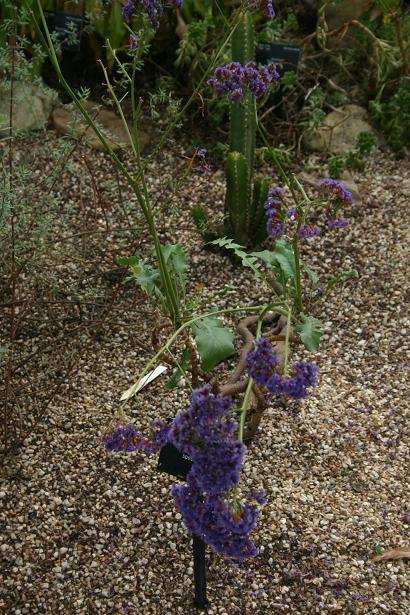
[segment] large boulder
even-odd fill
[[[350,150],[354,149],[356,145],[356,139],[360,132],[367,132],[376,133],[370,123],[366,109],[357,105],[349,104],[333,111],[326,116],[323,125],[316,130],[306,133],[304,137],[304,143],[307,149],[314,151],[323,152],[334,154],[343,154]]]
[[[95,133],[86,123],[83,117],[73,104],[69,104],[55,109],[52,115],[53,122],[57,132],[64,135],[68,134],[74,138],[81,139],[94,149],[104,151],[105,149],[100,140]],[[90,101],[85,101],[84,106],[88,113],[93,117],[109,143],[114,150],[130,145],[127,133],[121,120],[114,112],[101,106],[97,103]],[[145,149],[149,142],[149,133],[139,130],[139,140],[141,152]]]
[[[337,29],[352,20],[360,18],[364,13],[368,11],[372,4],[374,4],[373,0],[345,0],[341,1],[335,1],[328,4],[325,11],[325,17],[329,30]]]
[[[58,99],[58,94],[40,83],[28,83],[21,81],[13,81],[13,112],[12,119],[14,131],[43,129],[47,123],[52,109]],[[0,134],[7,134],[10,121],[10,99],[11,89],[9,80],[0,84]]]

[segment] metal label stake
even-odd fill
[[[205,609],[208,604],[206,596],[206,571],[205,548],[205,544],[201,538],[194,534],[193,535],[193,550],[194,572],[194,580],[195,590],[194,605],[198,608]]]
[[[192,546],[193,552],[194,576],[194,605],[200,609],[205,609],[209,603],[206,597],[206,573],[205,544],[199,536],[193,534]],[[160,451],[158,463],[158,470],[165,472],[171,475],[185,480],[188,473],[192,466],[192,461],[188,456],[183,454],[171,444],[167,443]]]

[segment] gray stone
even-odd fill
[[[72,103],[55,109],[52,115],[53,122],[57,132],[64,135],[68,134],[74,138],[83,140],[91,147],[96,150],[105,151],[105,147],[92,129],[87,125],[85,120]],[[97,103],[91,101],[87,101],[83,103],[86,111],[95,119],[96,123],[113,149],[116,150],[122,147],[129,147],[130,145],[127,133],[121,120],[114,112],[101,106]],[[145,149],[150,140],[147,133],[139,130],[139,140],[141,152]]]
[[[351,20],[358,19],[368,10],[373,3],[373,0],[345,0],[341,2],[330,2],[327,6],[325,12],[325,17],[329,30],[333,30],[338,28],[351,21]]]
[[[376,133],[369,122],[367,111],[358,105],[348,104],[328,114],[325,119],[323,125],[316,130],[305,134],[304,139],[304,143],[307,149],[320,152],[327,152],[333,154],[343,154],[350,150],[354,149],[356,145],[356,139],[360,132],[367,132]]]
[[[52,108],[58,100],[57,93],[41,84],[16,81],[13,84],[13,114],[12,118],[14,130],[36,130],[43,129],[47,124]],[[10,105],[10,82],[5,82],[0,85],[0,134],[6,135],[9,129]]]

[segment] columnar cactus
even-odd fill
[[[227,187],[225,203],[225,227],[224,232],[239,243],[246,246],[253,245],[263,240],[266,236],[263,204],[267,197],[268,185],[266,181],[257,179],[253,185],[256,125],[255,110],[255,98],[249,90],[245,92],[240,104],[231,104],[230,127],[230,152],[227,157],[226,166],[226,177]],[[254,37],[252,17],[247,13],[243,17],[232,37],[232,61],[237,62],[244,66],[253,60],[254,52]]]

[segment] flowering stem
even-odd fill
[[[234,21],[231,29],[224,38],[216,51],[212,60],[208,68],[202,76],[195,89],[185,104],[176,116],[174,120],[164,133],[159,142],[150,155],[146,159],[144,164],[141,170],[144,171],[151,161],[158,153],[161,149],[170,135],[177,125],[194,100],[198,95],[206,79],[216,65],[220,56],[229,42],[240,21],[241,14],[239,11],[238,15]]]
[[[292,244],[293,249],[295,264],[295,290],[296,294],[295,299],[295,307],[298,313],[302,311],[301,283],[300,261],[299,246],[299,241],[297,237],[293,237]]]
[[[289,342],[291,326],[291,322],[292,308],[289,308],[289,313],[288,313],[286,330],[285,339],[285,348],[284,363],[284,367],[283,374],[286,379],[287,375],[288,366],[289,350]]]
[[[104,66],[103,69],[109,90],[116,104],[136,157],[139,169],[139,175],[134,179],[112,148],[110,144],[91,116],[85,109],[78,97],[66,81],[61,71],[58,60],[43,12],[40,0],[37,0],[37,5],[45,33],[45,37],[31,9],[27,7],[32,15],[35,26],[46,48],[52,64],[58,76],[60,83],[71,97],[73,102],[102,143],[119,171],[123,174],[133,190],[141,207],[152,237],[161,277],[166,296],[168,311],[174,323],[178,325],[181,321],[179,301],[163,256],[161,245],[156,228],[150,204],[138,148],[138,140],[132,138],[120,104],[113,91]],[[136,120],[137,112],[134,104],[133,113],[133,120]],[[144,195],[141,191],[138,182],[142,179]]]
[[[254,381],[250,376],[246,389],[242,405],[240,409],[240,422],[238,432],[238,440],[243,441],[244,430],[249,403],[251,393]],[[263,320],[264,316],[266,312],[269,308],[269,306],[265,306],[261,311],[257,324],[255,339],[256,341],[260,337]]]
[[[279,174],[291,192],[295,206],[300,214],[301,206],[292,181],[285,172],[275,150],[270,145],[260,125],[258,120],[256,106],[255,107],[255,119],[258,132],[272,157]],[[294,255],[295,265],[295,290],[296,294],[295,301],[295,308],[299,313],[302,309],[301,284],[299,242],[297,237],[294,237],[292,241],[292,247]],[[303,190],[302,193],[306,199],[309,199]],[[296,180],[297,185],[300,186],[299,182]]]

